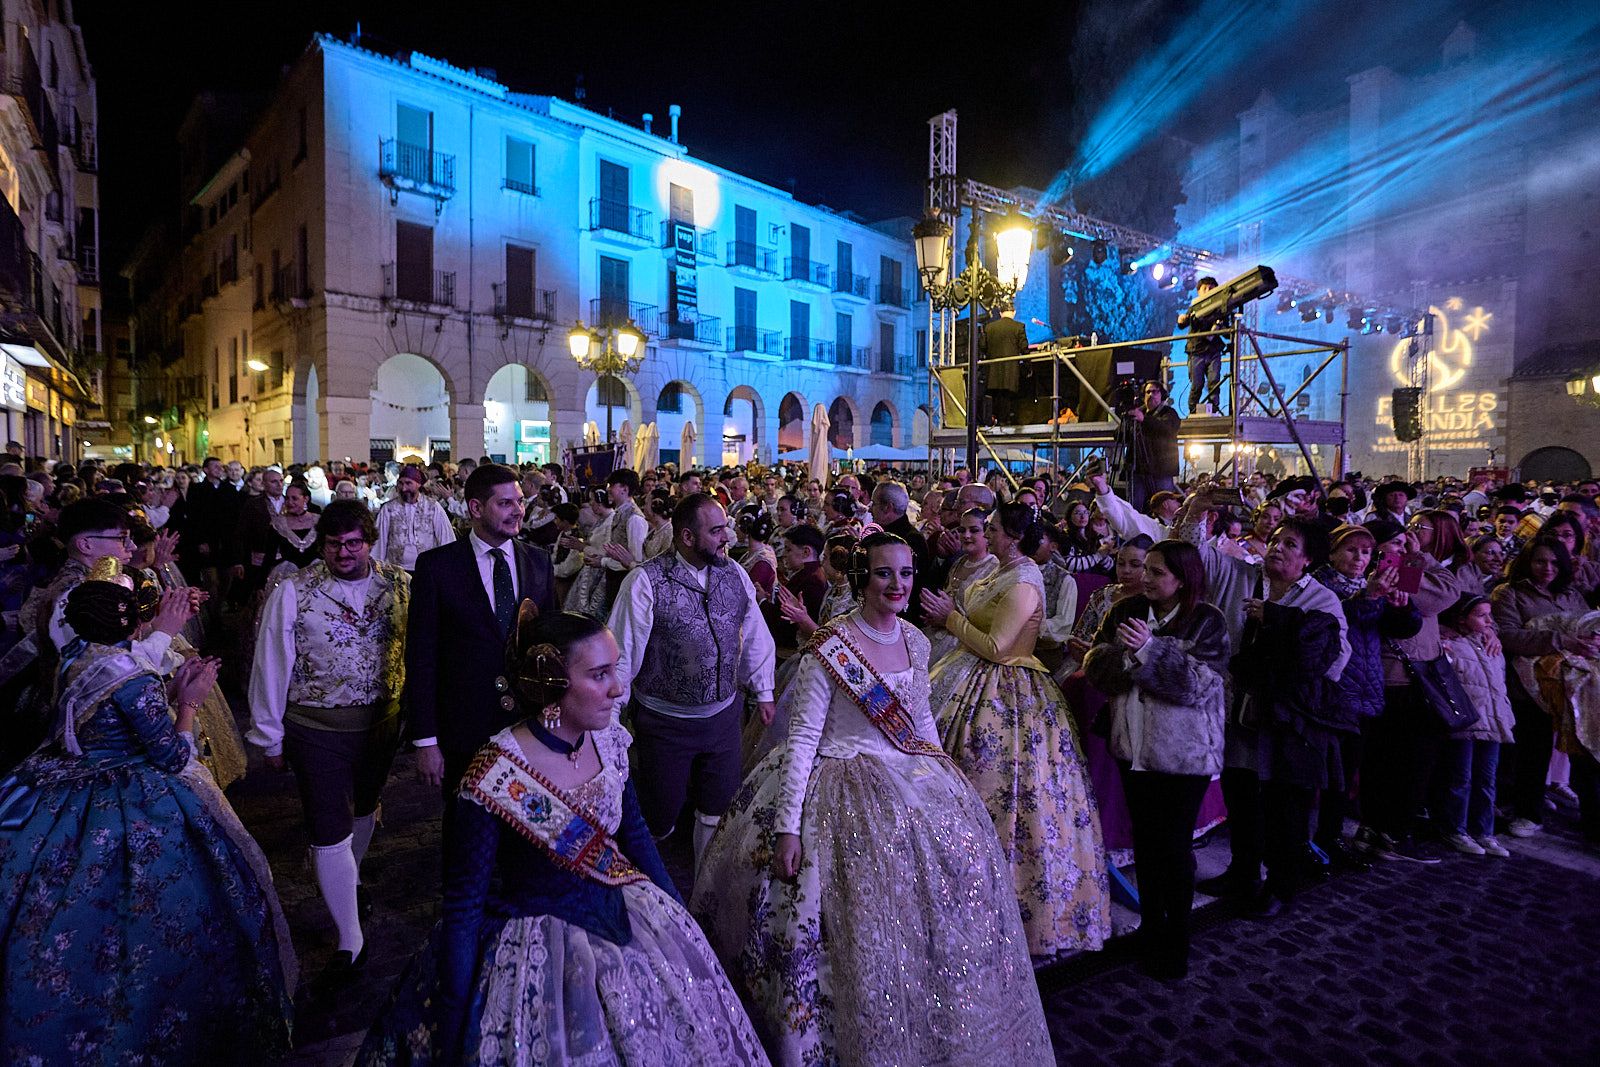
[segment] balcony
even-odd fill
[[[872,360],[873,350],[867,346],[840,346],[835,344],[835,365],[844,368],[867,371],[872,369]]]
[[[881,283],[877,286],[876,300],[877,304],[903,309],[909,309],[911,298],[909,289],[893,285]]]
[[[43,84],[41,73],[31,49],[27,44],[20,42],[16,52],[4,55],[4,92],[18,99],[33,140],[33,148],[46,151],[54,160],[54,152],[60,140],[57,122]]]
[[[85,173],[98,173],[98,157],[95,127],[76,118],[75,112],[68,112],[72,117],[66,138],[79,171]]]
[[[32,340],[64,365],[73,344],[63,320],[63,309],[59,290],[47,275],[40,258],[29,250],[26,239],[26,228],[5,199],[0,197],[0,303],[17,314],[17,321]]]
[[[806,361],[825,364],[835,364],[834,343],[816,339],[791,337],[784,340],[784,357],[791,361]]]
[[[905,376],[912,376],[923,365],[923,361],[913,354],[881,349],[875,349],[874,354],[875,363],[874,368],[877,373]]]
[[[494,297],[494,315],[501,320],[526,320],[532,322],[552,323],[556,321],[554,290],[518,287],[510,290],[505,282],[493,283]]]
[[[455,156],[434,151],[427,147],[410,144],[392,138],[380,142],[380,177],[391,187],[391,203],[397,202],[399,190],[409,191],[433,198],[436,202],[436,213],[442,209],[443,202],[455,194]]]
[[[532,183],[505,176],[502,180],[502,189],[533,197],[541,197],[540,187]]]
[[[453,309],[455,294],[455,272],[416,269],[391,262],[383,265],[384,301]]]
[[[289,303],[299,307],[307,306],[311,293],[298,263],[289,263],[278,267],[271,279],[272,287],[270,298],[273,304]],[[384,291],[388,294],[388,274]]]
[[[785,350],[778,330],[765,330],[750,326],[734,326],[728,328],[726,334],[726,347],[730,353],[741,355],[754,355],[776,357],[782,357]]]
[[[871,284],[868,276],[856,274],[845,274],[836,272],[834,276],[834,282],[832,290],[836,297],[856,299],[868,302],[871,298]]]
[[[659,310],[657,306],[636,302],[602,298],[592,298],[589,325],[603,329],[618,328],[626,325],[630,319],[638,329],[648,335],[659,336]]]
[[[650,241],[650,212],[643,208],[634,207],[626,202],[596,197],[590,200],[590,213],[589,230],[625,239],[630,243],[641,243]]]
[[[80,285],[89,286],[98,286],[100,282],[98,264],[98,246],[92,243],[83,243],[78,246],[77,267],[77,277]]]
[[[664,340],[678,341],[715,348],[722,343],[723,332],[720,317],[695,313],[691,321],[680,321],[670,318],[666,321],[663,336]]]
[[[784,279],[818,287],[825,290],[831,287],[831,270],[825,263],[800,258],[789,257],[784,260]]]
[[[778,256],[775,249],[764,248],[751,242],[736,241],[729,244],[729,255],[726,265],[729,269],[761,277],[777,277]]]
[[[676,251],[675,232],[681,227],[693,236],[694,251],[697,259],[702,260],[713,261],[717,260],[718,238],[714,229],[696,229],[677,223],[672,220],[664,220],[661,224],[661,248],[670,251]]]

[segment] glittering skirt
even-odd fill
[[[25,797],[26,814],[0,835],[0,1045],[5,1063],[132,1064],[273,1063],[289,1053],[293,955],[264,859],[198,763],[174,775],[137,758],[101,761],[42,754],[29,758],[0,802]]]
[[[648,1065],[652,1067],[729,1067],[769,1063],[739,999],[688,911],[651,882],[640,882],[622,888],[632,933],[630,944],[619,946],[554,916],[523,916],[485,923],[479,937],[478,965],[466,1014],[464,1047],[459,1058],[447,1058],[437,1044],[434,999],[442,926],[438,926],[401,979],[392,1004],[369,1033],[355,1062],[363,1067],[394,1064],[481,1065]]]
[[[1070,951],[1098,949],[1111,932],[1108,872],[1096,800],[1089,783],[1084,754],[1062,693],[1046,672],[995,664],[961,648],[938,661],[930,671],[931,704],[942,743],[982,797],[1011,866],[1032,956],[1047,957]]]
[[[770,874],[775,814],[786,746],[780,745],[746,779],[705,854],[690,906],[740,989],[775,1061],[781,1065],[842,1064],[882,1065],[1045,1064],[1053,1059],[1009,871],[981,802],[959,772],[941,761],[909,756],[892,762],[872,755],[819,759],[808,784],[801,829],[802,865],[795,881],[778,881]]]

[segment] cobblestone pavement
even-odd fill
[[[1368,873],[1344,875],[1304,892],[1290,912],[1263,924],[1241,917],[1226,903],[1209,903],[1198,912],[1190,979],[1164,984],[1140,975],[1123,943],[1040,970],[1040,983],[1058,1058],[1061,1063],[1258,1064],[1501,1064],[1515,1057],[1531,1064],[1600,1064],[1600,859],[1577,843],[1574,813],[1564,808],[1553,816],[1553,829],[1527,842],[1501,838],[1517,853],[1509,860],[1446,857],[1438,866],[1386,863]],[[439,891],[439,798],[415,779],[410,754],[402,754],[384,797],[383,818],[362,871],[376,908],[367,930],[370,959],[364,978],[334,1006],[300,1003],[296,1017],[297,1065],[323,1067],[348,1064],[403,969],[436,920]],[[268,854],[307,978],[317,973],[332,952],[332,928],[305,861],[298,801],[290,775],[273,775],[258,764],[231,793],[234,805]],[[1201,876],[1218,872],[1226,863],[1226,842],[1217,840],[1200,851]],[[688,858],[683,848],[668,848],[666,858],[675,878],[687,880]],[[1132,923],[1132,915],[1118,910],[1119,933]]]

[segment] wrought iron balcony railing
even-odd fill
[[[729,246],[729,255],[726,266],[731,269],[741,269],[759,275],[776,276],[778,255],[775,250],[762,247],[752,242],[733,241]]]
[[[669,318],[664,320],[663,336],[668,339],[692,342],[715,347],[722,343],[723,332],[720,317],[696,314],[690,321],[680,321]]]
[[[833,364],[835,360],[834,353],[835,345],[831,342],[811,338],[792,337],[784,339],[785,358],[794,361],[807,361],[828,364]]]
[[[716,231],[712,229],[691,229],[696,256],[700,259],[713,260],[717,259],[718,239]],[[675,237],[679,224],[671,220],[663,220],[660,226],[661,236],[661,248],[669,250],[675,250]]]
[[[3,56],[3,81],[5,93],[18,98],[36,149],[42,149],[53,154],[60,140],[58,124],[43,83],[41,72],[30,46],[22,39],[17,49]]]
[[[494,296],[494,313],[497,318],[515,318],[547,323],[555,321],[555,290],[518,287],[511,290],[504,281],[493,284]]]
[[[636,327],[646,334],[653,336],[659,335],[659,310],[656,305],[598,297],[591,300],[589,325],[605,329],[623,327],[631,319]]]
[[[384,300],[443,307],[455,307],[455,272],[406,268],[392,262],[384,265]]]
[[[271,301],[275,303],[309,299],[310,294],[309,285],[297,261],[279,266],[272,279]],[[391,272],[393,264],[385,265],[385,297],[391,296]]]
[[[921,361],[915,355],[880,348],[874,351],[876,363],[874,368],[880,373],[907,376],[914,374]]]
[[[635,207],[626,202],[597,197],[590,200],[590,230],[602,231],[644,241],[649,240],[651,212],[643,208]]]
[[[905,309],[910,308],[910,289],[881,283],[877,287],[877,303],[898,308]]]
[[[837,366],[866,370],[871,369],[872,349],[868,346],[841,346],[835,345],[835,351],[836,355],[835,362]]]
[[[852,297],[867,300],[871,300],[871,285],[869,276],[859,274],[835,272],[834,278],[833,291],[838,296]]]
[[[442,200],[453,196],[455,189],[455,157],[426,147],[407,143],[391,137],[380,142],[380,176],[394,188],[417,192]]]
[[[783,340],[778,330],[759,329],[753,326],[732,326],[727,329],[726,345],[729,351],[735,353],[780,356],[784,354]]]
[[[789,257],[784,260],[784,279],[788,281],[797,281],[826,288],[831,287],[831,270],[826,264],[801,258]]]
[[[540,188],[535,184],[506,176],[502,181],[502,188],[508,190],[539,198],[541,194]]]

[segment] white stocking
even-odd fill
[[[352,953],[352,957],[359,955],[365,943],[360,924],[356,890],[358,875],[356,858],[352,849],[352,836],[332,846],[311,846],[312,865],[322,894],[338,931],[338,949]]]

